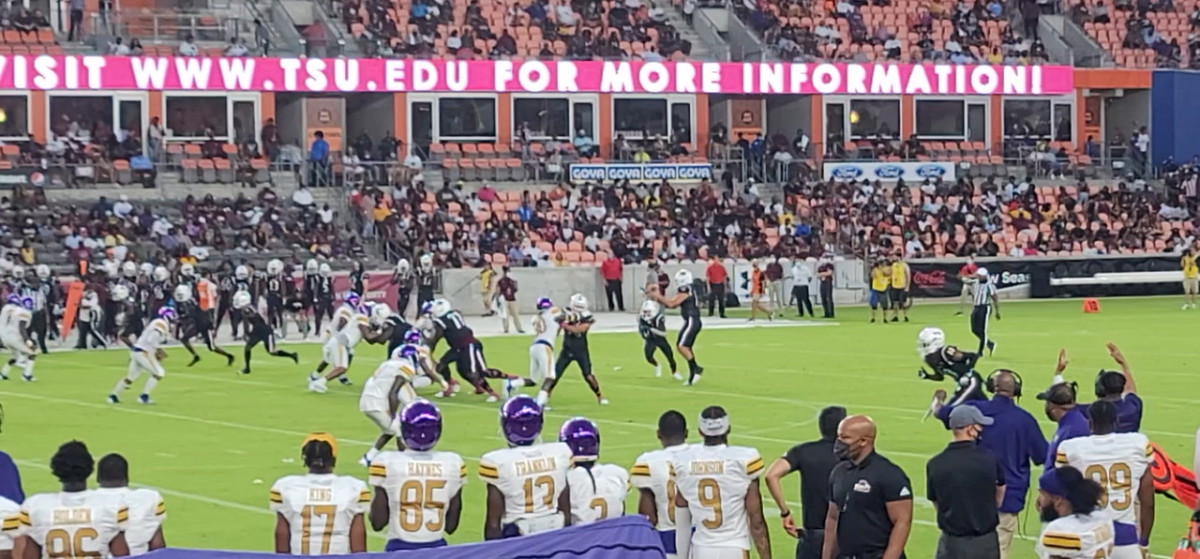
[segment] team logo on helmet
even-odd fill
[[[501,424],[503,433],[507,441],[513,446],[526,446],[534,443],[540,435],[544,421],[542,409],[533,397],[519,395],[508,400],[501,408]]]
[[[568,445],[575,461],[593,461],[599,458],[600,438],[597,426],[590,420],[580,417],[576,417],[566,421],[560,429],[559,440]]]
[[[416,451],[427,451],[433,449],[440,438],[442,430],[442,416],[437,406],[426,400],[417,400],[404,407],[399,413],[399,421],[402,440],[407,448]]]

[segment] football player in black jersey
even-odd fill
[[[666,337],[665,317],[661,305],[654,301],[648,300],[643,303],[638,319],[638,330],[644,341],[644,355],[647,362],[655,368],[655,377],[661,377],[662,368],[655,358],[655,353],[660,352],[665,356],[672,374],[676,380],[682,380],[682,376],[677,371],[677,366],[673,350]]]
[[[218,297],[216,309],[215,324],[215,331],[219,331],[226,317],[229,317],[232,324],[233,316],[232,298],[236,292],[233,274],[232,264],[226,260],[217,271],[215,275],[215,279],[218,286]]]
[[[324,320],[333,318],[335,289],[334,289],[331,266],[327,263],[320,263],[318,275],[310,277],[312,281],[311,292],[313,297],[312,302],[312,311],[315,318],[316,331],[321,333]]]
[[[922,367],[918,373],[920,378],[933,381],[941,381],[948,377],[956,382],[957,388],[947,405],[958,405],[971,400],[983,400],[988,399],[983,389],[984,382],[981,376],[975,369],[975,365],[979,358],[977,353],[963,352],[954,346],[946,345],[944,332],[938,328],[930,327],[922,330],[918,337],[918,351],[923,361],[932,371]]]
[[[700,304],[693,290],[693,276],[689,270],[679,270],[675,276],[677,294],[669,299],[662,294],[657,286],[652,285],[647,288],[646,295],[652,300],[668,308],[679,308],[684,324],[679,332],[676,346],[681,355],[686,359],[689,367],[689,377],[685,384],[691,386],[698,382],[704,370],[696,361],[693,347],[702,327],[700,308]]]
[[[542,389],[544,396],[539,394],[539,400],[547,402],[553,390],[571,363],[577,363],[586,382],[595,395],[599,404],[606,405],[610,402],[603,396],[593,370],[587,335],[594,322],[594,318],[588,307],[587,297],[577,293],[570,298],[565,319],[561,323],[563,334],[562,347],[555,364],[554,375],[544,381]]]
[[[409,304],[413,287],[413,277],[410,262],[405,258],[401,258],[397,263],[390,281],[392,284],[397,286],[397,301],[396,314],[403,318],[406,314]]]
[[[282,335],[286,338],[288,334],[287,324],[289,319],[294,322],[303,339],[307,339],[310,329],[306,301],[304,297],[303,272],[298,266],[289,270],[286,265],[282,276],[283,294],[283,301],[285,317],[283,321]]]
[[[484,356],[482,344],[475,337],[472,329],[466,325],[463,316],[444,299],[437,299],[430,303],[430,314],[441,338],[445,339],[449,347],[439,362],[439,369],[444,364],[453,363],[460,376],[475,387],[477,393],[486,393],[488,402],[500,401],[500,396],[490,386],[484,376],[488,369]]]
[[[237,266],[234,271],[233,280],[233,285],[234,293],[245,293],[250,296],[250,306],[257,309],[257,292],[255,288],[253,275],[250,266],[243,264]],[[242,322],[244,313],[238,312],[230,312],[230,321],[234,340],[242,339],[245,328],[241,328],[242,332],[239,334],[239,327]],[[233,309],[237,309],[236,304]]]
[[[192,339],[197,337],[203,341],[206,348],[211,352],[224,356],[227,360],[227,367],[233,364],[235,357],[216,344],[212,334],[212,323],[208,313],[201,309],[195,298],[191,287],[186,283],[181,283],[176,288],[173,293],[180,324],[180,333],[179,338],[184,348],[191,354],[192,359],[187,366],[192,367],[201,360],[191,343]]]
[[[284,263],[278,259],[272,259],[267,263],[265,275],[263,279],[263,291],[267,304],[267,313],[269,325],[277,332],[284,332],[285,290]]]
[[[156,266],[153,270],[149,285],[149,294],[146,309],[158,309],[165,305],[171,294],[170,278],[170,274],[166,267],[162,266]]]
[[[235,312],[241,315],[241,319],[245,325],[244,366],[240,373],[245,374],[250,374],[252,349],[260,343],[264,345],[269,354],[279,357],[290,358],[298,365],[298,354],[282,350],[276,347],[274,332],[263,317],[254,307],[250,293],[242,291],[235,293],[232,303]]]
[[[418,309],[424,308],[425,304],[434,300],[434,288],[436,276],[436,270],[433,264],[433,256],[427,253],[422,255],[419,260],[419,266],[416,272],[417,298],[417,305]]]
[[[371,322],[374,330],[370,335],[363,337],[366,342],[373,344],[387,344],[386,358],[390,358],[394,350],[405,344],[405,334],[412,328],[400,314],[393,313],[387,303],[376,303],[372,309]]]

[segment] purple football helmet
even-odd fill
[[[539,438],[543,425],[543,411],[534,398],[520,394],[508,400],[501,408],[501,426],[506,439],[512,446],[527,446],[533,444]]]
[[[404,333],[403,339],[404,343],[409,344],[419,344],[423,342],[423,337],[420,331],[414,328],[409,330]]]
[[[11,294],[7,296],[6,302],[7,304],[20,305],[21,303],[21,297],[16,294]]]
[[[418,451],[428,451],[434,448],[442,433],[442,416],[437,406],[430,402],[422,399],[413,402],[404,407],[399,413],[399,418],[401,438],[407,449]]]
[[[165,306],[160,308],[157,312],[157,317],[170,321],[176,320],[177,314],[174,308],[167,306]]]
[[[600,436],[597,426],[590,420],[580,417],[576,417],[566,421],[560,429],[559,440],[569,446],[575,461],[593,461],[599,458],[600,444]]]
[[[24,296],[20,298],[20,302],[21,306],[27,310],[33,310],[34,304],[34,299],[29,296]]]
[[[432,301],[426,301],[420,308],[420,314],[430,314],[432,311]]]
[[[536,305],[537,310],[545,310],[553,307],[553,303],[551,299],[547,297],[542,297],[537,300]]]
[[[361,299],[360,295],[357,293],[352,291],[348,291],[344,296],[344,302],[356,308],[360,305]]]

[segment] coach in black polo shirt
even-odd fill
[[[847,414],[845,408],[838,406],[830,406],[821,411],[818,420],[821,439],[796,445],[769,467],[765,475],[767,487],[781,512],[782,524],[788,535],[798,538],[795,559],[820,559],[823,549],[825,520],[828,507],[829,483],[830,473],[838,462],[834,449],[838,426]],[[796,516],[784,496],[781,484],[782,478],[795,471],[800,472],[802,526],[798,529]]]
[[[859,415],[846,418],[839,426],[835,452],[842,461],[831,472],[829,503],[825,526],[826,534],[822,559],[903,559],[905,546],[911,530],[913,509],[911,485],[903,470],[875,451],[876,426],[869,417]]]
[[[1004,498],[1005,474],[1002,464],[992,453],[976,443],[985,426],[992,425],[994,420],[986,416],[975,406],[963,405],[957,407],[949,414],[948,423],[953,433],[953,440],[944,451],[930,459],[927,465],[927,483],[928,499],[936,505],[938,526],[942,533],[937,548],[935,559],[1000,559],[1000,554],[997,530],[999,523],[999,507]]]

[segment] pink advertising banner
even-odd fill
[[[662,94],[667,93],[892,95],[1053,95],[1073,92],[1073,68],[1064,66],[985,66],[888,64],[832,64],[582,61],[477,61],[289,58],[138,57],[21,55],[0,57],[0,89],[61,91],[104,90],[266,91],[330,93],[347,92],[479,92],[560,93],[585,92]]]

